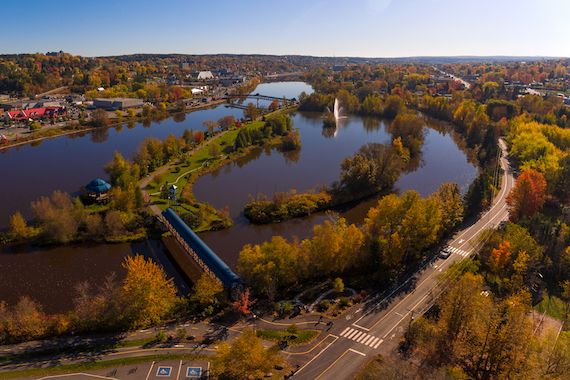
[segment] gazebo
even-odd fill
[[[84,188],[87,196],[91,199],[99,203],[105,203],[109,200],[109,195],[108,193],[112,186],[104,180],[100,178],[96,178],[88,183]]]

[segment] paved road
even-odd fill
[[[447,76],[458,82],[462,83],[465,87],[466,89],[470,89],[471,88],[471,84],[465,80],[461,78],[446,72],[437,68],[438,67],[432,67],[436,70],[442,74]]]
[[[294,377],[298,379],[343,379],[352,378],[359,369],[375,355],[388,353],[396,347],[412,318],[424,312],[427,308],[439,295],[445,285],[438,279],[442,273],[454,263],[458,262],[474,253],[480,244],[480,240],[484,231],[497,225],[508,218],[506,198],[513,186],[514,180],[508,162],[505,142],[499,141],[502,152],[500,164],[504,171],[501,189],[495,197],[492,207],[473,224],[455,235],[448,244],[453,252],[448,259],[438,259],[427,264],[415,275],[405,281],[386,295],[379,296],[374,300],[365,305],[356,305],[340,320],[334,326],[318,347],[302,358],[289,358],[302,364]]]

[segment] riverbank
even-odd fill
[[[104,127],[95,127],[87,125],[78,125],[69,130],[70,126],[69,124],[61,127],[54,127],[34,132],[29,136],[25,138],[8,139],[6,143],[0,144],[0,151],[19,146],[24,145],[37,143],[48,139],[84,133],[98,130],[102,130],[119,127],[127,124],[130,122],[142,122],[146,120],[146,117],[138,116],[134,118],[126,118],[119,122],[113,122]],[[191,113],[196,111],[213,107],[226,103],[226,100],[216,100],[206,103],[191,107],[189,107],[182,111],[173,109],[169,110],[165,118],[170,117],[181,112],[185,114]]]

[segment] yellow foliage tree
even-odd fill
[[[176,300],[176,290],[174,285],[172,279],[167,278],[164,270],[151,260],[146,260],[142,255],[126,256],[123,266],[127,272],[121,291],[123,301],[125,306],[124,311],[127,324],[132,328],[143,328],[159,322],[169,313]]]

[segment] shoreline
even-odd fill
[[[24,140],[10,140],[14,143],[8,143],[4,145],[0,145],[0,151],[2,151],[24,145],[60,137],[98,130],[104,130],[117,127],[126,124],[127,121],[122,121],[120,122],[112,123],[102,128],[98,127],[87,127],[74,130],[66,131],[64,126],[53,130],[57,132],[62,132],[52,135]],[[226,100],[218,100],[203,105],[192,107],[180,112],[187,114],[200,110],[220,105],[226,103]],[[137,117],[132,121],[138,122],[142,122],[142,117]],[[178,112],[170,111],[167,118],[169,118]]]

